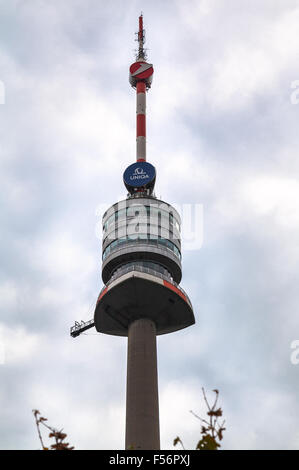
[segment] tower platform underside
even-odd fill
[[[120,336],[128,336],[128,327],[134,321],[143,318],[151,319],[155,323],[157,334],[160,335],[173,332],[184,328],[190,326],[195,323],[195,320],[191,303],[187,295],[182,289],[169,280],[164,279],[148,273],[132,270],[111,281],[108,286],[103,289],[99,296],[94,316],[95,326],[98,332]]]

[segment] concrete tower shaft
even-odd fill
[[[160,448],[159,421],[158,386],[157,361],[156,340],[156,328],[155,323],[148,319],[145,318],[135,321],[130,325],[128,335],[127,379],[126,418],[126,440],[125,445],[126,449],[152,449],[156,450]]]

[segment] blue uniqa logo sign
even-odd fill
[[[151,185],[149,184],[154,183],[156,175],[155,167],[147,162],[136,162],[128,167],[125,171],[123,177],[125,185],[134,188]]]

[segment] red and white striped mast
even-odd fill
[[[129,79],[131,86],[136,89],[136,161],[146,161],[146,92],[151,86],[153,74],[153,65],[146,62],[146,55],[144,47],[145,39],[145,31],[143,28],[143,17],[141,13],[139,19],[138,44],[138,52],[136,58],[136,62],[131,65]]]

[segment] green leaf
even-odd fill
[[[209,435],[205,435],[198,443],[196,449],[197,450],[217,450],[218,446],[219,448],[220,446],[213,437]]]

